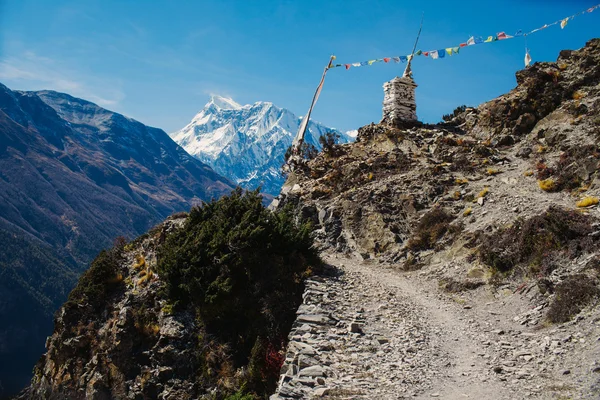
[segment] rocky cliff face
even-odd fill
[[[81,99],[50,91],[30,92],[13,91],[0,84],[0,232],[4,248],[0,255],[0,321],[0,397],[3,386],[9,394],[22,388],[30,378],[31,365],[42,354],[44,339],[51,331],[52,315],[75,284],[77,277],[99,250],[112,244],[113,239],[120,235],[136,237],[174,212],[188,210],[194,204],[232,191],[232,183],[189,155],[161,130],[150,127]]]

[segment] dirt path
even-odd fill
[[[290,339],[279,390],[271,399],[427,399],[431,398],[505,400],[532,399],[597,399],[600,392],[600,315],[594,310],[581,314],[577,321],[563,325],[537,328],[521,323],[527,315],[542,311],[529,309],[527,299],[508,290],[497,292],[487,288],[454,297],[441,291],[434,279],[424,278],[434,270],[409,273],[399,272],[378,263],[331,254],[323,258],[338,270],[338,276],[310,278]]]
[[[365,278],[362,282],[366,288],[381,285],[406,302],[410,302],[422,313],[420,317],[425,320],[431,335],[429,339],[433,346],[440,349],[444,359],[450,360],[446,365],[437,365],[439,369],[431,378],[431,388],[415,398],[425,398],[438,397],[450,399],[514,399],[519,398],[513,389],[497,378],[495,373],[483,357],[488,351],[482,344],[488,342],[484,340],[477,340],[478,335],[471,333],[476,328],[474,320],[467,320],[445,301],[439,299],[435,292],[428,292],[420,285],[415,285],[404,276],[376,265],[354,260],[345,260],[341,263],[334,256],[326,259],[332,264],[342,264],[342,269],[347,272],[360,274]]]
[[[462,306],[451,304],[437,295],[437,290],[426,285],[416,284],[405,276],[378,265],[328,254],[326,261],[342,273],[334,278],[316,278],[309,281],[304,302],[298,312],[298,320],[291,334],[280,389],[272,398],[400,399],[415,398],[478,399],[501,400],[539,397],[539,391],[525,384],[525,380],[509,379],[494,370],[493,364],[497,357],[493,341],[500,342],[499,347],[511,345],[490,337],[497,334],[461,314]]]

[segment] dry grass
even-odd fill
[[[145,267],[146,265],[145,257],[143,255],[139,254],[136,257],[136,261],[133,266],[133,267],[135,270],[139,270]]]
[[[455,184],[458,185],[463,185],[468,183],[468,179],[464,178],[456,178],[455,180]]]
[[[586,96],[587,95],[583,92],[578,90],[579,91],[574,92],[572,97],[574,101],[575,100],[580,100]]]
[[[139,286],[145,286],[153,277],[153,272],[150,270],[148,270],[146,274],[145,272],[143,275],[140,273],[141,277],[138,279],[137,284]],[[141,271],[144,272],[146,271]]]
[[[534,175],[534,172],[529,170],[530,171],[525,171],[523,175],[526,177],[528,177]]]
[[[487,174],[491,176],[496,175],[502,172],[498,169],[492,168],[488,168],[487,170]]]
[[[463,215],[465,217],[466,217],[470,215],[471,215],[472,211],[473,211],[471,207],[468,207],[468,208],[464,210]]]
[[[581,208],[586,207],[593,206],[591,205],[596,205],[600,202],[599,201],[598,197],[591,196],[587,196],[582,199],[576,203],[576,206]]]
[[[556,185],[554,179],[550,178],[542,180],[538,180],[538,186],[544,191],[549,192],[553,191],[556,187]]]
[[[484,189],[480,191],[477,197],[479,198],[483,197],[487,197],[485,196],[489,193],[489,189],[490,188],[486,187]]]

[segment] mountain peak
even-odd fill
[[[211,100],[201,112],[197,114],[189,124],[181,130],[171,134],[172,138],[194,157],[210,165],[217,171],[245,188],[252,189],[262,185],[263,192],[274,195],[278,194],[284,179],[280,171],[286,150],[291,144],[302,120],[287,109],[281,108],[268,101],[261,101],[242,106],[231,99],[213,95]],[[319,137],[332,129],[311,121],[306,132],[306,141],[320,149]],[[347,142],[353,139],[336,130],[340,134],[340,142]]]
[[[242,108],[242,106],[236,102],[231,98],[221,96],[217,95],[212,95],[209,103],[207,103],[206,107],[213,105],[217,108],[223,110],[238,110]]]

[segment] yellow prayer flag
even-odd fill
[[[564,18],[566,19],[562,20],[560,24],[562,30],[563,29],[564,29],[568,22],[569,18]]]
[[[493,38],[494,37],[490,36],[483,42],[488,43],[493,41]]]
[[[449,48],[445,49],[447,54],[450,56],[452,56],[452,48]]]

